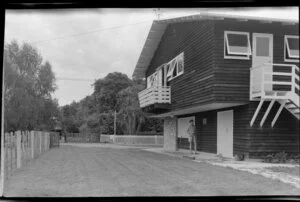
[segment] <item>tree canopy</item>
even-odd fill
[[[96,80],[94,84],[94,92],[78,102],[74,102],[69,105],[66,105],[62,107],[63,126],[65,131],[74,133],[78,132],[90,132],[108,134],[114,134],[114,116],[115,110],[117,115],[116,132],[118,134],[136,134],[143,130],[144,131],[162,131],[162,122],[155,119],[146,118],[139,106],[138,96],[138,92],[145,88],[145,83],[141,80],[130,80],[127,75],[119,72],[108,73],[106,77]]]
[[[43,58],[36,48],[27,43],[20,45],[15,40],[10,43],[5,44],[4,57],[3,63],[4,71],[4,123],[5,131],[14,130],[50,130],[53,126],[53,120],[50,118],[59,114],[57,99],[52,99],[51,94],[55,91],[57,87],[55,83],[55,76],[52,70],[52,65],[47,61],[43,62]]]

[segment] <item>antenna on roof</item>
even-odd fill
[[[155,13],[156,17],[157,15],[157,20],[160,20],[160,18],[163,14],[161,13],[163,12],[160,8],[157,8],[153,9]]]

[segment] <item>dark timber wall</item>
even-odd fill
[[[263,126],[261,128],[259,125],[262,118],[270,102],[265,102],[252,127],[250,127],[250,122],[254,113],[259,102],[251,102],[249,105],[241,106],[235,108],[234,113],[234,136],[236,141],[238,136],[241,142],[243,138],[250,141],[247,147],[250,157],[253,158],[270,153],[275,153],[283,151],[295,154],[299,154],[300,145],[299,140],[299,122],[289,111],[284,108],[279,117],[273,128],[271,127],[271,123],[280,105],[276,101],[273,106]],[[244,152],[242,148],[235,148],[235,152]],[[239,143],[240,146],[244,146],[242,145]]]
[[[215,26],[214,33],[215,36],[214,41],[214,56],[215,62],[214,77],[215,79],[213,91],[217,101],[220,102],[226,101],[235,102],[249,101],[250,68],[252,64],[252,55],[249,60],[229,59],[224,59],[224,31],[232,31],[249,32],[250,38],[251,48],[253,48],[252,37],[252,33],[266,33],[273,34],[273,59],[274,63],[278,63],[295,64],[299,67],[299,63],[284,62],[284,35],[299,35],[299,25],[284,25],[278,22],[267,23],[251,20],[244,22],[230,19],[224,20],[214,21]]]
[[[184,53],[184,74],[170,81],[171,89],[172,110],[187,107],[194,105],[207,103],[213,101],[213,93],[212,89],[214,81],[213,76],[213,21],[195,21],[193,22],[189,22],[172,24],[168,26],[154,55],[146,74],[148,76],[155,72],[156,68],[162,64],[168,62],[183,51]]]
[[[246,105],[218,110],[186,115],[184,116],[195,116],[196,131],[197,139],[197,147],[198,151],[201,151],[213,153],[217,153],[217,111],[233,110],[234,114],[233,139],[233,154],[245,154],[252,158],[256,158],[271,153],[275,153],[283,151],[294,154],[300,154],[300,142],[299,135],[300,137],[299,121],[288,111],[284,108],[279,117],[273,129],[271,123],[280,105],[276,101],[263,126],[259,126],[261,120],[269,104],[269,101],[264,103],[252,127],[250,127],[250,122],[259,102],[254,101]],[[187,139],[182,139],[179,144],[179,148],[184,148],[189,149],[189,144]],[[207,118],[207,124],[203,126],[202,121],[203,118]]]
[[[192,114],[186,115],[189,116],[195,116],[196,135],[197,137],[197,150],[200,151],[214,153],[218,152],[217,151],[217,115],[216,117],[217,111],[209,111],[207,112]],[[180,138],[182,139],[178,140],[178,144],[179,148],[189,149],[189,143],[187,138]],[[202,124],[202,119],[204,118],[208,119],[207,120],[206,126]],[[178,118],[180,118],[185,116],[181,116]]]

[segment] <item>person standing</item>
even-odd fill
[[[195,129],[194,120],[190,120],[189,122],[190,124],[188,128],[187,132],[189,135],[190,149],[191,154],[192,152],[192,144],[194,144],[194,154],[196,154],[197,148],[196,133]]]

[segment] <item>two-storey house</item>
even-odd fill
[[[206,152],[219,153],[226,157],[232,157],[236,154],[243,154],[250,158],[255,158],[265,154],[283,151],[299,155],[299,26],[298,21],[210,14],[206,14],[154,21],[152,25],[133,74],[133,78],[144,78],[147,83],[146,89],[139,93],[140,107],[152,117],[159,117],[164,119],[164,149],[171,150],[189,147],[187,129],[189,120],[195,120],[198,150]]]

